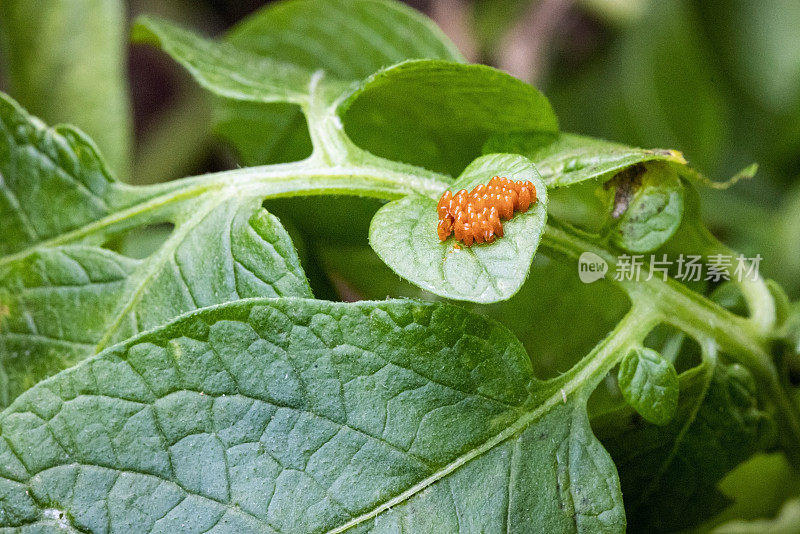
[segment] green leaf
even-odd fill
[[[770,417],[758,408],[753,376],[739,364],[729,366],[709,361],[680,375],[680,394],[676,415],[668,425],[662,426],[647,423],[625,406],[594,419],[593,428],[614,459],[619,471],[629,525],[632,531],[653,532],[672,532],[693,526],[727,506],[727,498],[715,487],[727,472],[759,450],[772,438]]]
[[[14,253],[90,223],[130,205],[142,197],[132,194],[132,189],[116,181],[110,174],[92,141],[79,131],[69,126],[50,128],[30,116],[13,100],[0,93],[0,218],[3,222],[3,238],[0,242],[0,255]]]
[[[66,2],[47,0],[4,0],[0,5],[0,42],[7,90],[29,110],[49,122],[74,124],[92,136],[112,169],[124,178],[130,174],[131,140],[132,131],[126,75],[125,22],[125,2],[118,0],[77,0]]]
[[[400,506],[393,506],[384,516],[376,518],[374,530],[378,532],[396,532],[405,527],[412,532],[530,532],[532,528],[548,532],[577,532],[596,533],[625,532],[625,520],[620,508],[622,504],[613,465],[604,450],[591,433],[584,408],[569,404],[557,406],[539,422],[514,439],[465,465],[445,481],[441,481]],[[498,492],[493,486],[499,482],[506,491]]]
[[[230,99],[261,103],[284,102],[304,104],[308,101],[309,88],[313,77],[312,73],[293,64],[256,56],[230,44],[214,42],[202,38],[167,21],[150,17],[140,17],[133,29],[132,40],[137,43],[160,47],[185,67],[201,85],[219,95]]]
[[[534,88],[500,71],[481,65],[464,65],[456,62],[431,59],[407,60],[378,71],[358,83],[346,78],[342,79],[315,64],[312,69],[307,58],[301,65],[287,61],[297,61],[295,52],[275,59],[230,44],[209,41],[165,22],[143,17],[134,29],[134,40],[159,46],[189,70],[199,83],[218,96],[250,103],[284,103],[300,105],[306,115],[320,113],[320,106],[339,115],[333,118],[356,145],[379,156],[444,172],[457,173],[479,154],[482,145],[491,134],[503,131],[557,131],[557,120],[546,98]],[[312,139],[318,135],[318,116],[308,120]],[[292,119],[271,117],[270,124],[283,124]],[[313,28],[319,21],[313,16],[308,24]]]
[[[0,263],[0,405],[5,405],[38,381],[68,367],[109,344],[158,325],[190,310],[242,298],[261,296],[312,296],[292,243],[277,219],[261,208],[263,195],[236,191],[197,198],[183,209],[138,219],[123,206],[137,199],[145,203],[158,190],[121,186],[110,177],[86,136],[70,128],[45,129],[38,120],[29,117],[11,100],[0,96],[0,162],[4,217],[9,224]],[[165,221],[176,225],[169,237],[150,256],[137,261],[96,245],[114,236],[114,223],[126,223],[128,229]],[[111,227],[87,240],[80,234],[110,219]]]
[[[536,377],[554,377],[573,365],[611,331],[630,306],[624,293],[608,282],[585,284],[578,279],[575,265],[550,259],[540,250],[534,258],[529,275],[521,289],[509,300],[487,305],[460,303],[465,309],[488,316],[504,324],[522,343],[530,357]],[[437,298],[397,276],[369,247],[337,244],[320,245],[320,257],[326,273],[333,282],[341,300],[379,300],[392,297],[423,298]],[[570,324],[570,335],[563,335],[564,324]]]
[[[634,408],[645,420],[658,425],[666,425],[673,417],[677,409],[679,392],[678,374],[672,364],[661,357],[659,353],[649,348],[639,347],[629,352],[620,364],[618,375],[618,383],[623,396],[630,406]]]
[[[247,297],[288,295],[312,296],[290,239],[276,219],[260,207],[260,198],[226,201],[210,206],[201,206],[196,216],[182,223],[156,252],[143,260],[134,260],[101,248],[78,245],[66,245],[38,250],[0,267],[0,302],[8,312],[0,324],[0,368],[5,379],[0,385],[0,405],[4,405],[40,380],[70,366],[107,345],[163,323],[183,313],[202,307]]]
[[[191,531],[212,529],[227,532],[303,532],[384,531],[408,525],[410,531],[527,531],[532,524],[551,532],[624,532],[625,522],[614,465],[590,431],[584,401],[596,379],[576,375],[560,388],[535,380],[523,348],[503,326],[455,307],[398,301],[346,304],[298,299],[254,299],[207,308],[114,347],[32,388],[0,415],[0,525],[7,527],[47,528],[59,522],[78,531]]]
[[[87,246],[75,245],[49,249],[0,267],[0,304],[5,312],[0,320],[0,405],[5,406],[19,394],[39,381],[72,365],[95,351],[95,346],[104,334],[108,320],[117,308],[127,279],[138,267],[138,261],[105,250]]]
[[[463,189],[471,190],[476,185],[487,182],[495,175],[505,176],[513,180],[531,180],[536,188],[538,200],[527,212],[515,214],[513,218],[503,223],[505,235],[491,243],[477,244],[470,247],[460,246],[453,236],[443,242],[438,239],[436,200],[422,195],[411,195],[386,205],[377,212],[370,227],[370,244],[383,261],[399,275],[427,291],[450,299],[489,303],[507,299],[517,292],[525,280],[546,222],[547,194],[535,167],[527,160],[519,156],[498,154],[477,158],[450,188],[454,192]]]
[[[225,37],[226,41],[257,56],[294,64],[313,72],[321,69],[334,78],[345,80],[359,80],[386,66],[408,59],[431,58],[458,61],[464,61],[455,47],[431,20],[400,3],[376,0],[337,0],[322,2],[307,0],[271,4],[245,19]],[[296,151],[298,146],[308,145],[308,132],[300,110],[295,106],[280,104],[253,104],[218,98],[215,102],[215,130],[223,137],[232,143],[246,163],[251,165],[300,159],[308,154]],[[253,139],[252,131],[264,132],[258,137]]]
[[[468,65],[432,60],[406,61],[382,70],[365,79],[342,103],[339,111],[348,134],[356,144],[380,156],[455,175],[481,153],[481,147],[490,136],[499,132],[534,130],[555,133],[558,129],[557,119],[547,99],[536,89],[498,70],[481,65]]]
[[[631,168],[632,174],[624,173],[615,180],[614,199],[612,217],[620,217],[611,235],[611,242],[627,251],[637,253],[650,252],[660,247],[674,235],[680,226],[683,215],[683,186],[679,177],[673,168],[667,165],[651,163],[641,169]]]
[[[521,154],[534,162],[548,187],[561,187],[592,179],[604,182],[631,166],[648,161],[665,161],[686,164],[682,154],[673,150],[635,148],[612,142],[568,133],[551,134],[539,132],[521,133],[499,133],[489,139],[483,147],[484,153],[504,152]]]
[[[252,53],[297,65],[311,71],[322,69],[337,78],[345,80],[359,80],[386,66],[408,59],[435,58],[463,62],[461,54],[438,27],[430,19],[401,3],[381,0],[333,0],[322,3],[311,0],[297,0],[267,6],[240,22],[226,37],[227,41]]]

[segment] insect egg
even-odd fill
[[[437,231],[440,241],[445,241],[451,235],[468,247],[475,243],[493,242],[496,237],[502,237],[504,233],[502,221],[511,219],[515,212],[526,212],[532,204],[537,202],[535,186],[529,181],[513,181],[505,177],[493,176],[488,184],[480,184],[469,192],[463,189],[454,194],[448,190],[443,193],[437,205],[437,212],[439,220]]]

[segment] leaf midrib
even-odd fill
[[[525,412],[505,429],[476,447],[458,457],[448,464],[388,501],[328,531],[327,534],[338,534],[376,517],[381,513],[404,502],[474,459],[488,452],[504,442],[512,438],[543,417],[558,404],[572,402],[585,403],[589,393],[608,371],[616,364],[627,347],[637,342],[657,321],[649,309],[634,307],[618,324],[612,333],[565,375],[545,382],[538,382],[539,391],[531,391],[522,408]],[[292,297],[273,298],[251,298],[238,300],[239,304],[248,302],[253,304],[285,301],[308,302],[314,299]],[[171,322],[176,322],[191,316],[230,305],[225,303],[192,310],[177,317]],[[126,342],[151,334],[161,326],[138,335]],[[11,409],[20,399],[16,399],[7,410]],[[51,376],[45,383],[55,379]],[[103,355],[96,355],[92,358],[99,358]]]
[[[569,397],[578,392],[577,398],[570,402],[585,402],[588,396],[579,394],[584,389],[591,391],[599,380],[614,366],[626,347],[635,340],[640,333],[649,331],[656,322],[652,314],[649,319],[641,310],[632,309],[618,324],[614,331],[566,375],[541,383],[547,392],[542,396],[531,394],[525,404],[528,410],[504,430],[454,460],[445,466],[391,499],[333,529],[328,530],[325,534],[339,534],[375,517],[383,512],[403,503],[425,489],[458,469],[470,461],[480,456],[525,430],[529,426],[541,418],[560,402],[566,404]],[[540,400],[538,406],[531,405]]]
[[[142,264],[146,268],[141,272],[134,275],[135,284],[125,296],[126,300],[113,317],[96,346],[94,352],[100,352],[108,343],[119,328],[126,316],[140,300],[143,292],[152,278],[158,274],[162,268],[171,258],[189,233],[211,212],[230,197],[223,195],[203,204],[194,212],[190,219],[177,226],[174,232],[156,253]]]

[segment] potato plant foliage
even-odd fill
[[[716,484],[734,467],[760,450],[780,450],[800,468],[800,414],[774,354],[798,348],[800,314],[777,285],[756,278],[728,284],[745,302],[747,313],[736,314],[708,297],[709,288],[656,277],[599,282],[606,290],[620,292],[626,309],[588,354],[557,354],[559,374],[543,376],[536,361],[602,318],[595,311],[616,301],[594,294],[554,328],[541,302],[566,302],[570,294],[586,295],[577,280],[577,259],[587,251],[613,268],[620,254],[717,254],[728,250],[702,226],[696,188],[710,185],[676,151],[639,149],[562,132],[547,99],[534,88],[492,67],[469,65],[433,23],[403,5],[383,0],[288,0],[257,12],[220,40],[209,40],[160,18],[141,18],[132,30],[134,42],[158,47],[186,69],[213,98],[218,132],[238,151],[246,167],[149,186],[130,186],[116,179],[91,139],[71,126],[48,127],[7,96],[0,96],[0,455],[0,532],[432,533],[672,531],[696,526],[727,505]],[[263,207],[267,198],[324,197],[295,219],[348,230],[360,215],[324,210],[348,196],[384,200],[370,222],[368,243],[389,269],[427,294],[426,300],[382,297],[379,280],[399,281],[356,261],[353,276],[376,301],[339,303],[315,299],[292,241],[280,220]],[[496,175],[534,182],[540,202],[507,223],[504,236],[493,243],[460,249],[436,236],[436,202],[443,191],[474,187]],[[144,258],[125,256],[113,243],[130,231],[169,224],[169,236]],[[537,350],[501,323],[523,320]],[[567,264],[574,276],[558,278],[558,264]]]

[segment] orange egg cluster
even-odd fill
[[[439,221],[438,228],[438,237],[444,242],[453,232],[456,239],[462,242],[468,247],[475,243],[492,242],[496,236],[503,236],[503,227],[501,221],[510,219],[516,211],[525,212],[537,199],[535,186],[529,181],[522,182],[494,176],[487,185],[480,184],[470,192],[462,190],[453,195],[451,191],[445,191],[438,203],[437,208]]]

